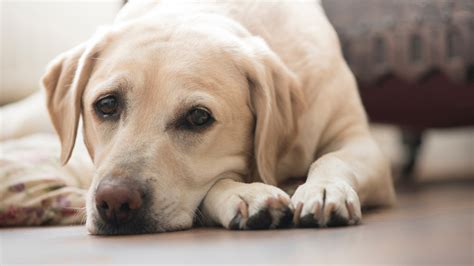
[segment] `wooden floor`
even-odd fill
[[[199,263],[203,264],[216,263],[265,263],[294,264],[298,263],[405,264],[474,265],[474,179],[463,181],[455,181],[419,184],[399,193],[399,207],[387,210],[373,210],[365,213],[363,224],[355,227],[328,229],[300,229],[261,231],[228,231],[220,229],[198,229],[180,232],[137,236],[103,237],[89,236],[83,226],[38,228],[14,228],[0,229],[0,265],[19,263],[93,263],[97,264],[118,263]]]

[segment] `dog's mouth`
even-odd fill
[[[99,219],[94,222],[94,226],[93,230],[90,230],[91,234],[96,235],[127,235],[148,234],[178,231],[189,229],[192,227],[192,224],[188,226],[184,225],[163,225],[154,219],[146,218],[140,219],[136,218],[126,223],[114,224],[110,223],[106,223]]]
[[[93,234],[100,235],[120,235],[141,234],[156,233],[163,232],[166,231],[156,226],[154,222],[148,219],[140,219],[136,218],[126,223],[106,223],[99,219],[94,222],[94,230]]]
[[[194,216],[189,223],[178,219],[177,220],[181,222],[172,222],[173,218],[180,218],[170,215],[166,215],[167,219],[152,217],[152,212],[150,208],[141,211],[131,219],[124,221],[114,220],[116,221],[104,220],[98,212],[92,213],[91,222],[92,227],[89,227],[90,233],[94,235],[125,235],[148,234],[178,231],[189,229],[196,224],[201,224],[202,218],[197,214],[201,213],[197,210],[193,212]]]

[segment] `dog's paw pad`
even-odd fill
[[[331,216],[327,224],[328,227],[336,227],[345,226],[349,225],[349,219],[345,217],[334,211],[331,214]]]
[[[291,225],[293,217],[293,212],[289,205],[289,200],[281,197],[275,198],[269,198],[260,206],[251,206],[251,204],[257,204],[259,203],[252,202],[248,203],[243,200],[240,204],[237,213],[229,223],[229,228],[235,230],[255,230],[279,228],[285,228]],[[256,209],[257,211],[249,215],[249,209]]]
[[[265,229],[269,228],[272,224],[272,216],[268,207],[259,211],[255,214],[249,217],[248,222],[247,220],[246,226],[248,229],[252,229],[256,230],[261,229]]]
[[[341,183],[315,184],[307,184],[300,186],[292,197],[292,201],[296,206],[294,218],[294,224],[300,227],[334,227],[350,225],[359,223],[361,216],[360,203],[357,195],[353,189],[348,185],[340,182]]]
[[[283,212],[283,214],[281,218],[280,219],[280,223],[278,224],[278,228],[288,228],[292,226],[293,214],[293,212],[290,207],[286,207]]]
[[[301,218],[298,224],[298,225],[303,228],[314,228],[319,227],[319,222],[312,214],[308,214]]]

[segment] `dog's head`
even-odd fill
[[[102,30],[87,42],[61,55],[53,61],[42,81],[47,93],[47,103],[51,118],[62,144],[61,161],[66,164],[72,152],[80,119],[82,116],[85,143],[96,169],[87,198],[87,229],[94,234],[117,234],[155,232],[177,230],[191,227],[196,211],[208,191],[217,180],[225,178],[249,180],[258,178],[266,183],[275,184],[274,174],[277,160],[285,151],[296,129],[296,119],[301,99],[300,90],[293,75],[261,39],[256,37],[243,37],[197,25],[184,29],[163,29],[148,23],[136,22]]]

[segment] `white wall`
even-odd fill
[[[71,48],[90,37],[98,25],[108,24],[112,22],[115,15],[120,8],[122,1],[118,0],[104,0],[98,1],[74,0],[70,1],[46,0],[0,0],[0,47],[0,105],[24,97],[39,88],[39,81],[48,62],[58,54]]]

